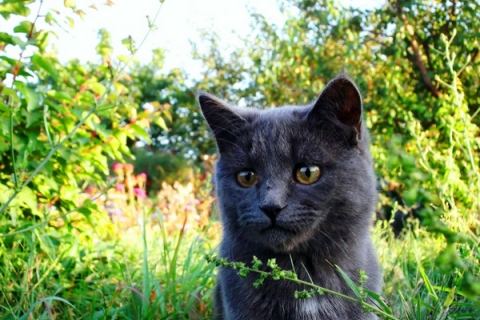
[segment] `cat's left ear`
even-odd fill
[[[361,94],[352,80],[347,75],[339,75],[328,83],[323,91],[318,98],[308,116],[310,120],[318,121],[320,119],[326,119],[333,123],[337,126],[353,133],[356,137],[357,141],[361,139],[362,125],[362,101]]]

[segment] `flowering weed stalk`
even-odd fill
[[[359,270],[359,285],[356,285],[340,267],[336,266],[335,267],[357,297],[349,296],[317,285],[311,282],[300,280],[294,271],[281,269],[277,264],[275,259],[268,259],[266,265],[272,271],[266,271],[259,269],[264,263],[254,256],[250,267],[242,262],[231,262],[224,258],[220,258],[215,255],[205,255],[207,262],[215,264],[218,267],[231,268],[237,271],[239,276],[245,278],[252,272],[259,274],[259,278],[253,283],[253,287],[257,288],[264,284],[264,281],[269,278],[276,280],[284,280],[291,281],[309,287],[309,289],[294,292],[294,298],[299,299],[313,298],[316,294],[320,295],[331,294],[358,304],[363,308],[364,312],[371,312],[384,319],[399,320],[392,313],[391,308],[387,306],[379,295],[364,288],[366,282],[368,277],[363,270]],[[372,305],[366,301],[371,299],[379,305]]]

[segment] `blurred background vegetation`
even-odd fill
[[[72,24],[85,14],[72,0],[63,2],[67,12],[43,8],[9,29],[0,27],[0,319],[210,319],[215,267],[204,260],[203,255],[214,252],[221,232],[218,222],[211,179],[216,146],[200,114],[194,95],[202,89],[243,106],[261,107],[310,103],[334,75],[346,71],[358,84],[364,96],[366,122],[372,133],[372,146],[380,196],[373,233],[385,274],[384,296],[392,317],[400,319],[480,319],[480,255],[479,251],[480,187],[479,155],[480,9],[478,1],[442,0],[388,0],[376,10],[346,8],[331,0],[281,0],[277,2],[286,22],[280,27],[260,14],[252,11],[251,35],[227,55],[214,33],[207,33],[193,47],[192,56],[203,65],[202,77],[193,77],[184,69],[164,70],[164,49],[154,49],[151,62],[143,63],[134,58],[139,46],[129,36],[122,41],[131,55],[114,56],[110,31],[101,29],[97,48],[98,62],[83,63],[76,59],[63,64],[49,43],[56,30]],[[0,21],[29,16],[35,1],[5,0],[0,3]]]

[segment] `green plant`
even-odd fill
[[[161,118],[160,112],[145,110],[138,112],[134,94],[135,90],[126,86],[124,70],[131,58],[122,58],[116,67],[112,66],[111,47],[107,31],[100,31],[101,40],[97,51],[104,61],[100,64],[81,65],[78,61],[71,61],[63,66],[52,52],[48,51],[48,40],[54,31],[40,27],[40,21],[61,27],[65,20],[69,23],[73,21],[70,16],[63,17],[53,11],[44,12],[41,1],[33,22],[24,21],[14,28],[12,34],[2,33],[0,46],[6,55],[2,56],[1,78],[12,80],[1,85],[0,116],[1,121],[0,140],[0,160],[2,164],[0,179],[0,213],[8,213],[10,220],[2,219],[2,232],[19,227],[26,221],[35,221],[56,211],[63,212],[71,210],[78,206],[78,196],[87,184],[105,185],[105,178],[108,173],[108,158],[123,161],[124,156],[132,156],[128,146],[129,140],[149,139],[147,132],[151,122]],[[17,1],[0,9],[6,20],[13,14],[28,15],[30,1]],[[66,5],[75,14],[85,14],[68,1]],[[14,48],[20,51],[17,59],[9,57]]]
[[[298,279],[296,273],[290,270],[282,270],[276,263],[275,259],[270,259],[266,262],[267,268],[267,272],[262,266],[264,263],[254,256],[250,267],[242,262],[231,262],[224,258],[219,258],[214,255],[206,255],[205,258],[208,262],[213,264],[218,267],[231,268],[237,271],[238,275],[245,278],[251,273],[255,273],[259,275],[258,279],[252,284],[256,288],[264,284],[264,281],[269,278],[278,281],[291,281],[309,288],[301,291],[295,291],[293,299],[306,299],[311,298],[316,295],[330,294],[350,301],[361,305],[365,312],[371,312],[385,319],[397,319],[392,313],[391,309],[385,304],[379,295],[364,288],[363,285],[367,282],[368,278],[363,270],[359,270],[359,283],[355,284],[343,270],[336,265],[335,268],[346,282],[356,297],[354,297],[337,292],[314,284],[314,283]]]

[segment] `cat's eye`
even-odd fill
[[[255,185],[258,181],[258,176],[254,171],[250,170],[245,170],[237,173],[236,177],[238,182],[242,187],[249,188]]]
[[[308,166],[304,165],[306,166],[301,166],[296,169],[295,176],[296,179],[299,183],[309,185],[307,184],[311,184],[315,182],[319,179],[320,175],[320,168],[317,166]]]

